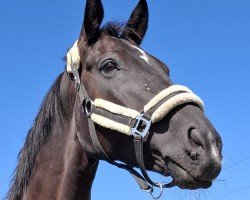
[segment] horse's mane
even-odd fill
[[[62,103],[60,99],[60,82],[62,78],[62,73],[56,80],[45,97],[38,113],[37,117],[36,117],[32,127],[28,132],[24,145],[18,155],[18,163],[13,175],[12,182],[10,189],[5,199],[14,200],[20,200],[23,194],[29,183],[32,172],[37,155],[39,151],[49,137],[51,133],[52,128],[55,121],[55,115],[59,116],[61,120],[65,117],[65,113],[63,109]]]
[[[122,38],[133,42],[134,43],[132,39],[127,35],[123,35],[123,32],[125,29],[126,22],[122,22],[113,21],[109,22],[108,22],[101,28],[100,32],[110,36],[118,38]],[[138,35],[136,36],[141,39],[137,32],[136,33],[133,29],[129,29],[129,32],[133,32],[134,35]]]
[[[120,38],[121,36],[121,34],[124,28],[125,23],[121,22],[117,22],[113,21],[111,22],[109,22],[104,25],[101,29],[101,32],[110,36],[117,37],[115,38]]]
[[[36,158],[39,151],[49,137],[53,126],[55,121],[55,115],[59,116],[62,121],[66,116],[60,98],[60,82],[62,78],[62,73],[56,80],[45,97],[35,120],[32,127],[28,132],[24,145],[18,155],[18,163],[13,175],[10,189],[5,199],[12,200],[20,200],[23,194],[29,183]],[[123,23],[109,22],[102,27],[101,30],[102,33],[115,37],[120,38],[124,25]]]

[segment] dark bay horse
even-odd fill
[[[98,160],[106,160],[112,164],[116,160],[127,164],[127,169],[138,167],[142,170],[143,176],[138,176],[132,171],[134,175],[147,185],[163,187],[163,185],[152,182],[146,173],[146,169],[167,176],[171,176],[173,180],[168,186],[177,186],[184,189],[209,188],[221,169],[221,159],[222,141],[215,129],[204,114],[201,100],[188,89],[181,86],[175,86],[170,79],[168,67],[156,58],[142,50],[139,46],[146,32],[148,23],[148,9],[146,0],[140,0],[124,27],[111,22],[100,28],[103,17],[103,8],[100,0],[87,0],[83,25],[76,47],[79,54],[79,61],[77,66],[69,60],[67,62],[72,64],[72,68],[66,70],[58,77],[45,98],[33,125],[29,131],[24,145],[18,156],[18,163],[7,199],[12,200],[37,200],[56,199],[65,200],[90,199],[91,188],[98,165]],[[107,156],[100,157],[100,151]]]

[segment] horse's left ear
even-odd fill
[[[98,39],[100,32],[100,26],[103,19],[104,14],[103,7],[101,0],[87,0],[85,10],[84,21],[82,27],[81,34],[80,32],[80,37],[86,37],[88,44],[90,45],[96,42]]]
[[[129,20],[126,25],[123,32],[122,31],[121,37],[134,41],[137,45],[140,45],[146,33],[148,25],[148,6],[146,0],[140,0],[139,2],[133,11],[131,15]]]

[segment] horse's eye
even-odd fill
[[[116,63],[112,60],[106,60],[101,66],[100,71],[104,73],[110,73],[115,70],[118,70],[119,69]]]

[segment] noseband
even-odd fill
[[[143,112],[139,112],[133,109],[121,106],[102,99],[95,99],[93,102],[89,97],[85,88],[80,79],[78,69],[79,67],[80,57],[78,53],[77,41],[67,55],[67,72],[73,74],[76,90],[79,96],[83,109],[83,113],[88,117],[89,131],[93,145],[100,158],[105,160],[113,165],[126,170],[135,178],[142,191],[149,192],[153,199],[157,199],[161,196],[163,188],[168,188],[174,185],[173,181],[169,183],[161,183],[152,181],[148,175],[145,166],[143,156],[143,143],[146,142],[151,129],[152,124],[161,121],[171,111],[178,106],[189,103],[192,103],[196,105],[203,111],[204,109],[204,105],[201,99],[185,86],[173,85],[161,91],[148,102],[144,107]],[[119,132],[133,138],[135,153],[138,165],[142,174],[140,174],[129,165],[114,161],[104,151],[98,139],[95,127],[95,123],[105,128]],[[160,193],[157,197],[153,196],[153,190],[154,186],[160,188]],[[82,145],[81,137],[78,137]]]

